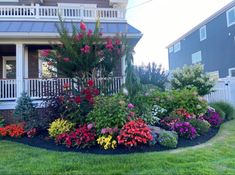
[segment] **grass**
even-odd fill
[[[211,174],[215,175],[228,174],[235,174],[235,120],[223,124],[217,136],[205,144],[193,147],[163,152],[142,153],[125,155],[100,155],[76,153],[65,153],[49,151],[7,141],[0,141],[0,174],[4,175],[11,174],[56,174],[54,175],[63,174],[95,174],[99,175],[104,174],[146,174],[163,175],[168,174],[173,175],[177,174],[188,175],[204,175]]]

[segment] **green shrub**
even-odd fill
[[[209,75],[204,74],[204,69],[203,65],[199,64],[195,64],[197,65],[191,65],[189,66],[185,65],[182,69],[178,69],[174,71],[172,76],[171,83],[173,89],[183,89],[185,88],[189,89],[196,88],[199,95],[202,96],[206,95],[213,91],[212,89],[215,83],[215,81],[211,79],[210,79]]]
[[[202,115],[205,113],[206,113],[208,105],[206,101],[199,97],[195,89],[183,89],[181,90],[175,90],[164,92],[155,91],[152,95],[153,95],[155,100],[155,104],[157,104],[163,108],[167,110],[166,116],[167,115],[168,115],[173,111],[181,108],[185,109],[188,113],[197,115],[198,116]]]
[[[100,96],[96,98],[94,107],[92,111],[88,114],[87,118],[87,122],[91,123],[95,123],[95,124],[97,131],[101,131],[103,127],[104,128],[116,128],[114,127],[122,128],[122,126],[126,123],[128,114],[127,102],[126,102],[124,97],[120,95],[115,95],[113,96]]]
[[[178,137],[177,133],[173,131],[174,132],[170,131],[164,131],[164,130],[160,132],[158,137],[157,140],[158,141],[160,145],[170,148],[176,148],[178,143]]]
[[[214,103],[209,104],[209,106],[213,108],[214,108],[217,113],[218,113],[221,118],[225,120],[225,116],[226,118],[225,114],[226,115],[224,111],[222,110],[220,106]]]
[[[193,118],[195,119],[192,119],[189,121],[192,126],[196,129],[198,134],[201,135],[202,135],[206,134],[209,130],[211,126],[209,122],[205,120],[197,119]]]
[[[50,124],[50,128],[48,129],[50,137],[55,137],[63,133],[67,133],[71,131],[74,126],[74,124],[66,120],[62,119],[60,119],[60,118],[56,120]]]
[[[3,117],[1,115],[0,118],[0,127],[3,127],[5,125],[5,121]]]
[[[226,102],[222,102],[223,101],[219,102],[216,102],[211,104],[213,108],[214,105],[216,111],[216,107],[221,109],[225,114],[225,118],[226,120],[230,120],[234,119],[235,111],[235,110],[232,105]],[[218,110],[217,112],[219,113]]]

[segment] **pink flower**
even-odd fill
[[[51,50],[47,49],[43,50],[40,52],[40,53],[42,57],[48,57],[48,55],[49,55]]]
[[[87,125],[88,130],[92,129],[93,128],[93,124],[92,123]]]
[[[85,46],[85,47],[80,49],[82,53],[86,53],[85,54],[90,52],[90,46],[86,45]]]
[[[121,43],[120,39],[116,39],[115,42],[116,45],[120,45]]]
[[[107,130],[108,129],[104,128],[101,130],[101,134],[106,134]]]
[[[86,27],[85,23],[81,22],[80,24],[80,28],[82,31],[86,31]]]
[[[89,29],[87,35],[89,37],[93,36],[92,35],[92,31],[93,30]]]
[[[67,58],[67,57],[63,59],[65,63],[66,62],[69,62],[70,60],[70,58]]]
[[[110,40],[109,38],[105,47],[110,51],[114,48],[112,42],[111,38]]]
[[[78,41],[79,41],[83,38],[83,34],[79,33],[80,34],[76,35],[75,39]]]
[[[134,105],[130,103],[128,105],[129,110],[130,109],[134,108]]]

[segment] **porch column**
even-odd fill
[[[21,43],[17,43],[16,46],[16,83],[17,87],[16,94],[17,92],[17,97],[18,99],[21,95],[21,94],[24,90],[24,61],[25,63],[24,56],[24,45]]]
[[[122,60],[121,66],[122,72],[122,80],[123,78],[122,83],[125,84],[126,76],[126,72],[125,74],[126,68],[126,55],[124,55],[121,60]]]

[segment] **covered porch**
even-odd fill
[[[26,92],[32,99],[36,100],[40,100],[50,95],[48,92],[52,94],[61,94],[64,89],[63,87],[66,82],[71,85],[72,81],[68,78],[62,77],[53,78],[48,75],[47,63],[43,62],[40,58],[40,51],[46,49],[51,49],[51,46],[48,44],[32,44],[20,42],[15,44],[0,44],[0,103],[4,102],[5,103],[14,102],[20,96],[22,92]],[[112,91],[114,93],[119,92],[123,83],[123,76],[124,60],[119,62],[114,72],[114,76],[109,80],[109,91]],[[95,81],[95,86],[99,87],[104,79],[98,77]]]

